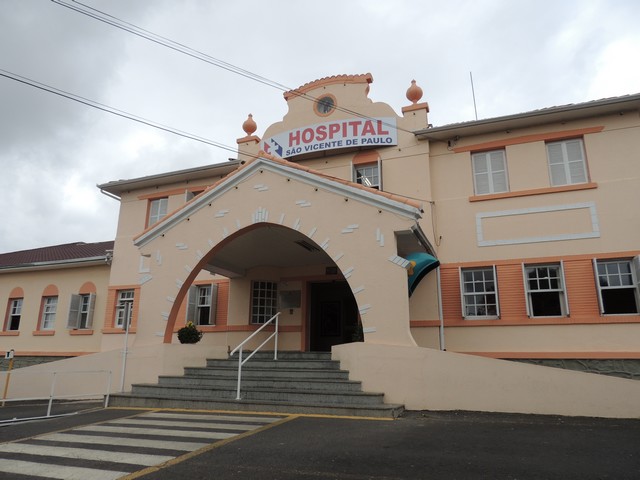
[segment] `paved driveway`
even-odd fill
[[[305,480],[340,479],[350,480],[373,479],[519,479],[569,480],[574,479],[640,479],[640,420],[619,420],[450,412],[408,412],[403,418],[393,421],[291,416],[254,431],[232,438],[208,441],[206,446],[161,465],[135,471],[125,478],[142,478],[146,480],[172,480],[178,478],[222,480],[226,479]],[[145,415],[142,411],[99,409],[67,417],[0,428],[0,443],[36,435],[63,431],[134,415]],[[21,476],[0,477],[25,480],[33,477]]]

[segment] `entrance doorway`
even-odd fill
[[[357,304],[348,283],[344,281],[331,281],[333,282],[310,283],[310,310],[309,347],[311,351],[330,351],[332,346],[355,341],[359,341],[363,339]]]

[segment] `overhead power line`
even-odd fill
[[[0,69],[0,76],[7,78],[32,87],[48,92],[105,112],[140,123],[166,132],[203,143],[235,153],[241,153],[251,157],[256,157],[256,155],[241,151],[236,148],[229,146],[219,142],[179,130],[139,116],[115,108],[52,86],[37,81],[5,70]]]
[[[51,0],[56,4],[70,9],[84,15],[160,45],[236,74],[284,92],[292,92],[300,97],[315,103],[319,103],[320,98],[301,92],[297,93],[295,89],[250,71],[211,56],[168,38],[147,30],[76,0]],[[336,105],[335,109],[344,113],[368,120],[378,120],[359,112]],[[409,130],[401,128],[396,125],[382,122],[385,126],[409,133],[414,133]]]

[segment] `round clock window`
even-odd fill
[[[336,105],[335,98],[329,95],[324,96],[319,98],[315,106],[317,113],[322,116],[326,116],[332,113],[335,109]]]

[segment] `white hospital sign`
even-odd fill
[[[262,148],[266,153],[283,158],[317,151],[367,146],[384,146],[397,145],[397,139],[396,118],[390,117],[383,117],[379,118],[358,118],[341,120],[312,125],[280,133],[262,141]]]

